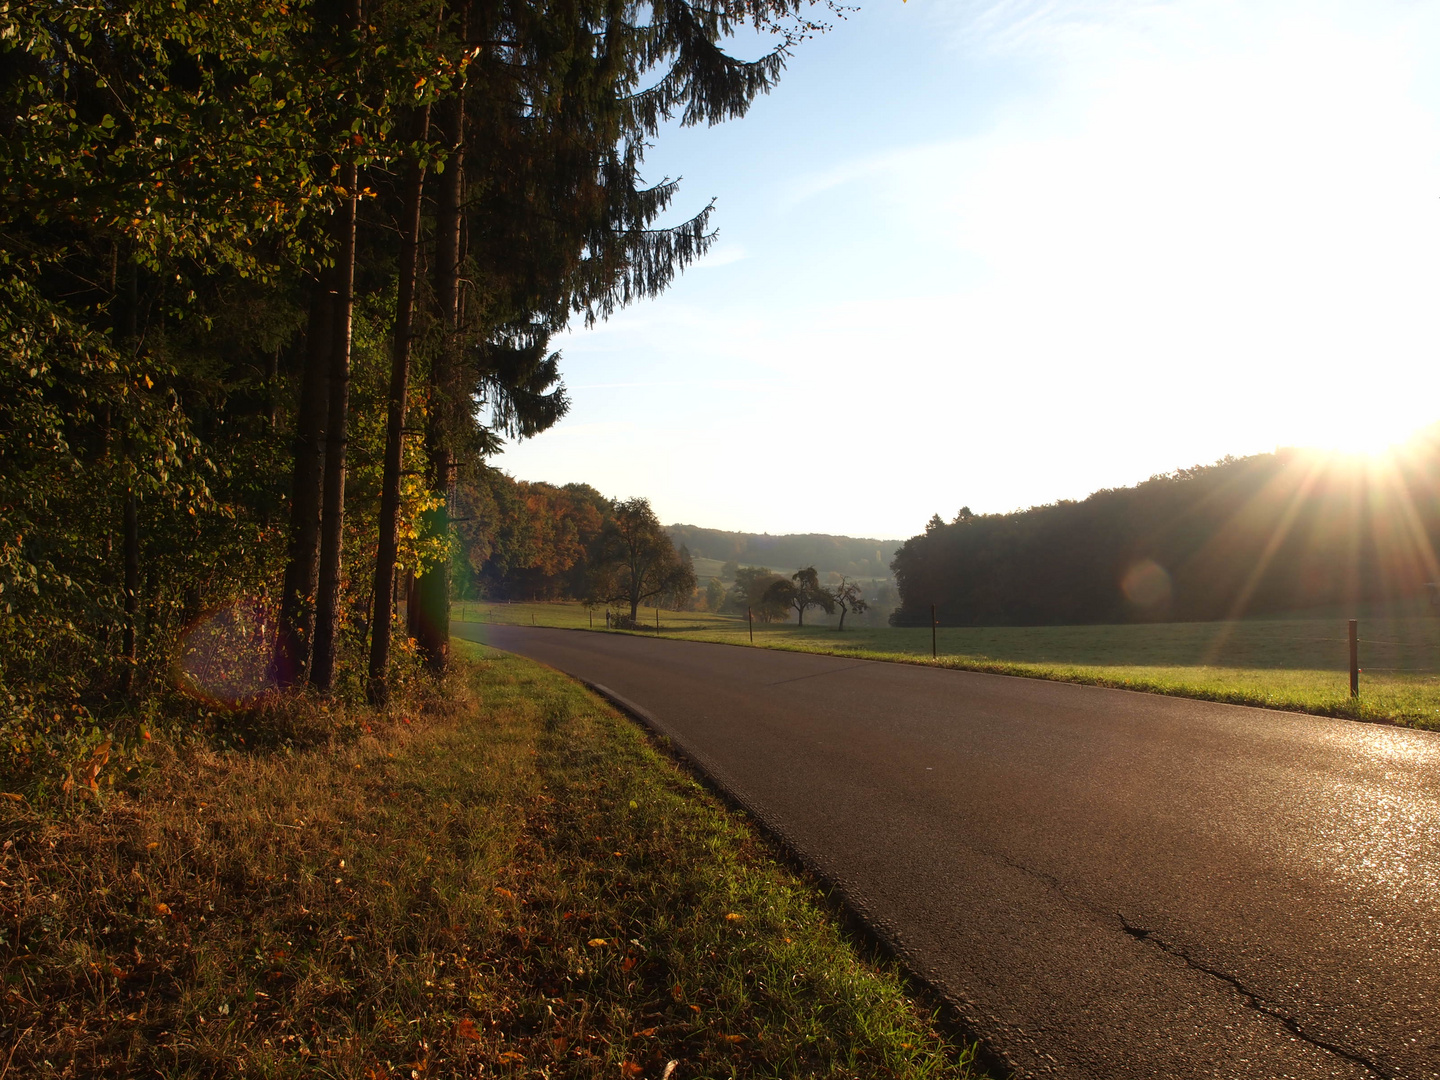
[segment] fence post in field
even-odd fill
[[[938,628],[937,605],[931,604],[932,624],[932,659],[938,658]]]
[[[1350,693],[1351,698],[1357,698],[1359,693],[1358,638],[1358,620],[1348,620],[1349,667]]]
[[[657,603],[655,610],[655,617],[657,635],[660,630],[660,610]]]
[[[751,607],[747,605],[747,621],[749,629],[749,640],[752,645],[753,643],[753,611]]]
[[[589,621],[589,628],[593,630],[593,607],[587,610]]]

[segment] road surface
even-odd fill
[[[842,658],[602,633],[457,623],[456,633],[531,657],[606,688],[647,711],[680,748],[833,883],[912,968],[952,1001],[990,1050],[1021,1076],[1117,1078],[1440,1078],[1440,734],[1083,686]]]

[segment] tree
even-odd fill
[[[734,572],[735,582],[725,602],[725,608],[739,615],[749,614],[762,623],[784,621],[789,602],[767,599],[767,594],[771,586],[787,579],[763,566],[747,567],[737,567]]]
[[[726,589],[720,578],[713,577],[708,580],[705,591],[705,602],[707,611],[718,612],[725,599]]]
[[[820,585],[817,571],[813,566],[797,571],[789,580],[781,579],[773,583],[766,589],[765,600],[793,608],[797,613],[799,626],[803,627],[805,611],[812,607],[819,607],[828,613],[834,613],[835,599],[831,592]]]
[[[597,598],[608,603],[629,603],[631,623],[636,622],[641,602],[663,594],[682,592],[687,595],[695,591],[694,567],[682,562],[671,540],[656,516],[647,499],[637,497],[615,504],[607,531],[605,560],[599,580]]]
[[[858,584],[842,577],[840,584],[833,589],[832,594],[835,605],[840,609],[840,620],[838,629],[843,632],[846,614],[852,611],[859,615],[868,609],[868,602],[863,598]]]

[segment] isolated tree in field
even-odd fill
[[[688,596],[696,587],[693,567],[681,559],[668,535],[656,516],[647,499],[638,497],[615,504],[607,532],[605,560],[600,580],[600,600],[611,603],[629,603],[631,622],[636,621],[641,603],[664,594],[682,593]]]
[[[744,616],[749,611],[757,621],[764,623],[784,621],[789,603],[766,599],[769,588],[776,583],[787,581],[783,576],[772,571],[767,567],[755,567],[737,567],[734,573],[735,583],[726,600],[725,607],[737,614]]]
[[[725,599],[726,590],[724,585],[719,578],[713,577],[708,580],[705,592],[706,610],[714,612],[719,610]]]
[[[812,607],[819,607],[828,613],[833,613],[835,602],[833,595],[819,583],[818,573],[813,566],[797,571],[788,581],[783,579],[771,584],[765,594],[768,601],[787,606],[797,611],[798,625],[803,626],[805,611]]]
[[[832,594],[835,605],[840,608],[840,620],[838,629],[843,631],[846,614],[850,612],[860,614],[866,611],[869,603],[862,597],[859,584],[842,577],[841,583],[832,590]]]

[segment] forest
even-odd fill
[[[1290,449],[1174,471],[1131,487],[1098,491],[1082,501],[1065,501],[1012,513],[976,515],[964,508],[949,522],[933,516],[924,533],[906,540],[892,563],[902,603],[891,619],[897,625],[929,624],[932,604],[942,625],[1027,625],[1209,620],[1339,609],[1352,611],[1360,604],[1430,603],[1440,574],[1435,552],[1440,536],[1440,426],[1387,455],[1372,457]]]
[[[88,6],[42,0],[0,7],[0,231],[0,731],[8,763],[25,769],[184,692],[207,706],[265,689],[384,701],[403,672],[446,667],[452,562],[476,537],[483,462],[508,440],[536,436],[565,416],[567,399],[552,336],[662,291],[715,240],[712,203],[680,205],[677,181],[647,176],[644,154],[666,130],[733,120],[773,87],[795,45],[819,29],[796,0],[622,5],[576,0],[544,5],[493,0],[225,0],[194,6],[140,2]],[[565,488],[582,542],[594,494]],[[510,545],[534,521],[508,518],[487,544]],[[759,55],[737,58],[725,46],[743,28]],[[395,625],[402,595],[410,597],[408,629]]]

